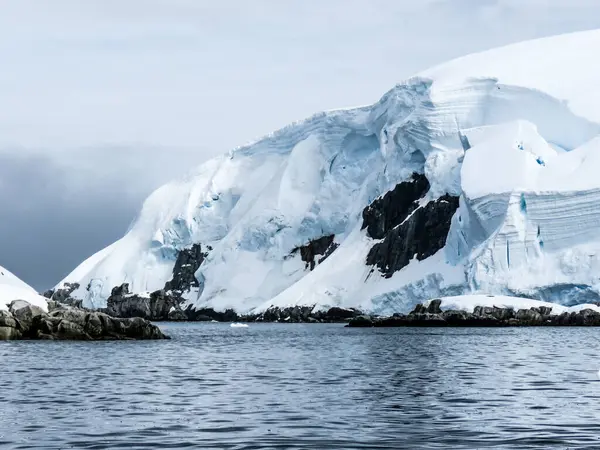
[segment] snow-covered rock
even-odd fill
[[[44,311],[48,311],[47,301],[44,297],[38,294],[35,290],[6,269],[0,266],[0,310],[8,310],[9,304],[15,300],[24,300],[32,305],[40,308]]]
[[[526,297],[566,304],[600,301],[600,176],[600,84],[600,31],[589,31],[521,43],[461,58],[428,70],[394,87],[372,106],[319,113],[203,164],[186,177],[157,189],[146,201],[126,236],[82,263],[57,286],[74,281],[81,286],[72,294],[89,307],[104,307],[112,289],[127,282],[132,293],[151,292],[178,285],[186,307],[260,311],[272,306],[306,305],[356,307],[367,312],[382,314],[404,311],[429,298],[479,292]],[[423,174],[428,185],[417,185]]]
[[[600,306],[596,304],[580,304],[569,307],[550,302],[546,302],[527,298],[512,297],[500,295],[499,296],[489,295],[474,294],[472,295],[466,295],[450,297],[442,297],[440,307],[441,311],[454,310],[464,311],[472,313],[477,306],[484,307],[511,308],[515,310],[537,308],[543,307],[552,309],[549,314],[552,315],[557,315],[565,313],[576,313],[588,309],[600,313]],[[424,303],[424,306],[429,306],[430,301]]]

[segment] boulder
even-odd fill
[[[47,314],[41,308],[23,300],[15,300],[9,304],[9,311],[15,319],[19,322],[22,334],[27,334],[31,327],[34,317]]]
[[[0,340],[25,338],[26,339],[83,340],[132,339],[168,339],[157,326],[142,318],[126,319],[114,318],[101,312],[83,310],[63,305],[46,314],[41,308],[20,300],[11,302],[8,311],[0,310]]]
[[[56,339],[67,340],[92,340],[91,336],[86,333],[84,327],[79,323],[74,322],[64,319],[62,319],[54,329],[53,335]]]
[[[435,300],[431,300],[427,308],[427,313],[434,314],[441,314],[442,312],[441,307],[440,309],[441,303],[441,299],[433,299]]]
[[[85,320],[84,331],[93,339],[98,339],[102,337],[104,333],[103,323],[100,319],[99,315],[103,313],[90,312],[86,316]]]
[[[540,313],[536,308],[532,308],[528,309],[519,309],[516,314],[515,318],[523,325],[539,325],[543,323],[543,317]]]
[[[22,334],[18,323],[9,311],[0,310],[0,340],[9,340],[21,338]]]
[[[578,321],[577,325],[590,326],[596,326],[600,325],[600,314],[594,310],[585,308],[578,313]]]

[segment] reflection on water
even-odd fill
[[[227,324],[166,324],[162,326],[174,340],[146,342],[0,342],[0,448],[152,449],[183,448],[253,449],[262,448],[324,449],[328,448],[600,448],[599,355],[599,329],[587,328],[435,329],[347,329],[340,325],[300,324],[255,324],[247,328],[232,328]]]

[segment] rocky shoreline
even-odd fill
[[[232,309],[217,311],[211,308],[195,309],[191,307],[181,308],[184,302],[180,291],[161,290],[143,295],[129,293],[129,285],[126,283],[113,289],[107,303],[107,308],[96,311],[117,318],[139,317],[147,321],[232,322],[329,323],[345,323],[350,327],[497,327],[520,326],[600,326],[600,313],[592,309],[585,309],[575,312],[564,312],[560,314],[552,314],[552,308],[547,306],[532,307],[528,309],[517,309],[506,307],[476,306],[472,312],[461,310],[441,310],[441,299],[432,300],[425,305],[419,304],[408,314],[395,314],[391,316],[380,316],[368,315],[355,308],[332,307],[327,310],[318,310],[313,306],[298,306],[282,308],[273,306],[263,312],[255,314],[239,314]],[[80,285],[72,284],[61,290],[44,293],[48,298],[61,300],[65,304],[80,308],[80,302],[70,297],[70,293]],[[176,272],[180,278],[190,279],[192,273],[183,278],[182,269]],[[189,264],[182,264],[182,268],[187,268]]]
[[[337,307],[333,307],[327,310],[315,310],[315,306],[296,306],[287,308],[271,307],[259,314],[239,314],[230,309],[220,312],[211,308],[207,308],[195,310],[190,308],[184,311],[183,318],[179,321],[194,321],[199,322],[206,321],[251,323],[255,322],[288,323],[346,323],[353,318],[363,315],[362,312],[356,309],[349,309]]]
[[[8,310],[0,310],[0,340],[79,340],[83,341],[106,340],[130,340],[169,339],[157,326],[142,318],[115,318],[98,311],[89,311],[49,301],[48,306],[48,312],[23,300],[15,300],[8,305]]]
[[[552,314],[552,307],[532,307],[528,309],[519,309],[482,306],[475,307],[472,313],[460,310],[440,310],[441,300],[437,299],[431,301],[427,307],[419,303],[409,314],[396,314],[390,317],[381,317],[362,315],[349,320],[348,327],[500,327],[523,326],[600,326],[600,313],[591,309],[586,309],[576,312],[565,312],[561,314]]]

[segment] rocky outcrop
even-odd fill
[[[107,312],[113,316],[122,318],[135,317],[140,317],[145,319],[162,321],[167,320],[175,321],[196,320],[202,314],[191,309],[183,310],[180,305],[184,302],[182,294],[193,288],[200,288],[200,283],[195,274],[208,254],[202,252],[201,244],[195,244],[189,248],[179,251],[173,270],[173,278],[165,284],[165,288],[150,293],[138,294],[132,294],[129,290],[129,284],[125,283],[112,289],[111,294],[107,300]]]
[[[82,307],[82,300],[76,299],[71,296],[72,293],[80,287],[80,283],[64,283],[62,287],[55,290],[51,289],[44,292],[43,296],[51,300],[62,304],[80,308]]]
[[[424,174],[413,173],[410,181],[401,182],[392,190],[388,192],[382,197],[375,200],[362,211],[363,221],[362,229],[366,229],[369,236],[374,239],[383,239],[387,234],[391,230],[402,223],[408,216],[412,212],[418,207],[420,198],[421,200],[430,188],[429,182]]]
[[[253,314],[239,315],[234,310],[230,309],[220,312],[211,308],[193,309],[191,307],[184,311],[187,320],[194,321],[240,322],[271,322],[294,323],[343,323],[347,322],[352,318],[360,315],[363,313],[355,309],[348,309],[337,307],[333,307],[327,310],[314,310],[314,306],[297,306],[282,308],[272,306],[263,312],[258,314]]]
[[[240,317],[233,309],[228,309],[222,312],[216,311],[211,308],[194,309],[190,307],[184,311],[188,319],[192,321],[207,321],[230,322],[240,321]]]
[[[472,313],[458,310],[450,310],[442,311],[440,307],[442,301],[438,299],[430,302],[427,307],[421,304],[417,305],[413,311],[406,315],[402,314],[396,314],[390,317],[375,317],[363,316],[352,319],[349,323],[348,327],[496,327],[519,326],[600,326],[600,313],[590,309],[575,312],[552,315],[552,307],[533,307],[529,309],[520,309],[516,311],[511,308],[489,307],[476,306]]]
[[[393,273],[402,269],[415,257],[419,260],[428,258],[444,247],[450,227],[452,217],[459,206],[459,198],[447,194],[434,201],[430,201],[424,206],[416,208],[404,222],[388,231],[382,241],[375,244],[368,253],[366,263],[373,266],[377,266],[380,271],[387,278],[391,277]]]
[[[326,235],[328,236],[323,236],[317,239],[311,240],[306,245],[294,248],[291,253],[294,254],[300,251],[301,258],[305,263],[305,268],[310,268],[311,272],[316,267],[317,263],[319,264],[332,254],[338,246],[334,241],[335,235]],[[321,257],[317,259],[317,255],[321,255]]]
[[[297,306],[282,308],[272,306],[262,313],[257,315],[253,315],[239,316],[238,321],[255,322],[274,322],[297,323],[339,323],[348,322],[351,318],[356,317],[362,314],[360,310],[335,307],[325,310],[314,310],[314,306]]]
[[[83,310],[67,306],[61,306],[47,313],[40,308],[21,300],[16,300],[11,303],[8,311],[0,309],[0,340],[27,339],[62,340],[122,340],[145,339],[168,339],[159,328],[146,320],[140,318],[122,319],[115,318],[101,312]]]
[[[189,291],[191,287],[199,287],[200,283],[195,276],[195,274],[208,254],[202,252],[201,244],[195,244],[189,248],[180,250],[177,257],[173,270],[173,278],[165,284],[164,291],[173,291],[180,294]]]
[[[126,318],[127,317],[139,317],[150,320],[176,320],[179,318],[172,313],[175,312],[181,312],[180,307],[182,300],[180,297],[168,292],[162,290],[140,295],[130,293],[128,283],[125,283],[120,286],[113,288],[111,295],[107,301],[107,313],[116,317]]]

